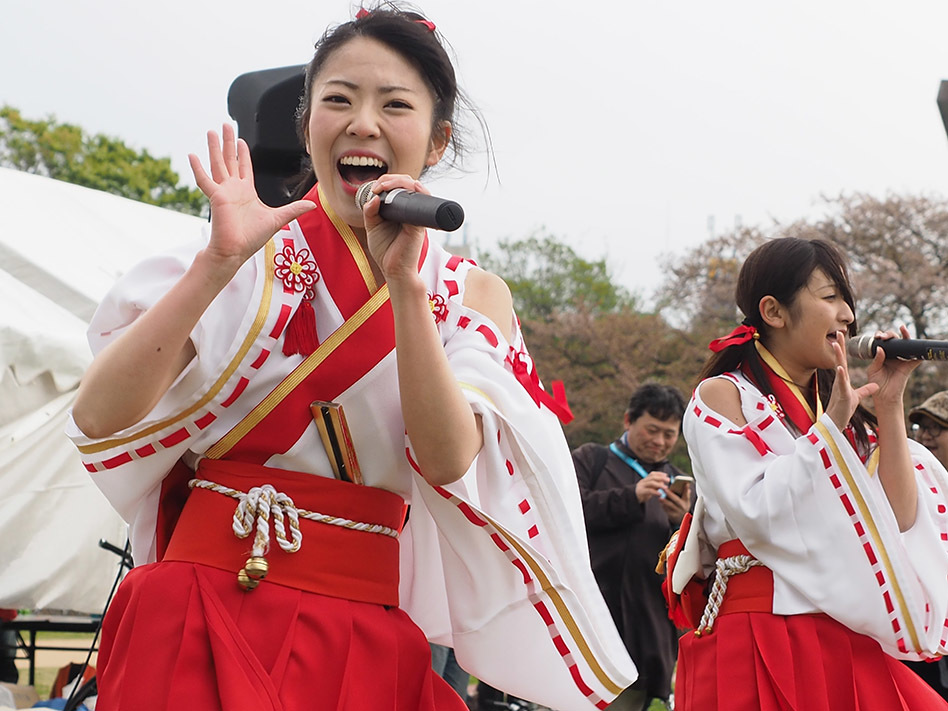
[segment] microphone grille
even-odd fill
[[[874,337],[870,335],[865,335],[848,339],[847,344],[847,354],[852,358],[864,360],[871,360],[874,355],[874,349],[873,347]]]
[[[371,199],[372,193],[371,191],[376,181],[369,181],[360,185],[356,192],[355,199],[357,207],[361,210],[369,199]]]

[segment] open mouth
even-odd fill
[[[337,168],[342,180],[354,188],[356,188],[366,182],[377,179],[387,172],[387,164],[376,157],[353,155],[342,156],[338,162]]]

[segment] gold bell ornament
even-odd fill
[[[266,576],[268,572],[268,561],[263,556],[252,556],[246,561],[244,569],[249,577],[255,580],[263,580]]]
[[[259,583],[258,581],[249,577],[245,569],[241,569],[237,575],[237,579],[238,583],[243,590],[248,592],[254,589]]]
[[[256,588],[260,581],[264,579],[268,572],[268,562],[263,556],[252,556],[246,562],[244,567],[237,573],[238,584],[246,591],[250,591]]]

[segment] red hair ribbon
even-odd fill
[[[422,25],[432,32],[434,32],[436,28],[435,24],[429,20],[423,19],[413,21]],[[355,16],[355,20],[361,20],[370,15],[371,11],[363,7],[361,7],[357,12]]]
[[[709,344],[709,349],[715,353],[719,352],[732,345],[740,345],[746,343],[754,338],[758,338],[758,332],[755,326],[741,324],[726,336],[712,340]]]

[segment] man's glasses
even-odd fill
[[[947,429],[937,424],[929,422],[924,424],[917,424],[913,426],[913,431],[917,437],[923,436],[923,435],[929,438],[936,438]]]

